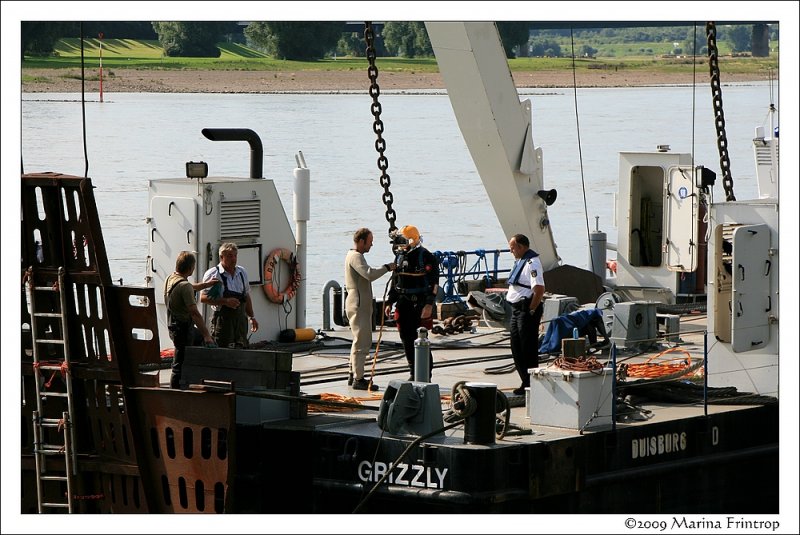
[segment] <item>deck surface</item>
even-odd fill
[[[347,379],[351,334],[349,328],[338,327],[326,332],[307,348],[293,347],[292,371],[301,372],[301,392],[305,395],[320,395],[325,398],[361,404],[372,409],[329,409],[318,405],[310,408],[307,420],[287,422],[290,426],[307,427],[347,425],[376,421],[377,411],[387,386],[393,380],[408,381],[409,373],[397,330],[393,327],[373,331],[373,349],[367,362],[365,377],[371,376],[376,344],[378,356],[375,363],[374,382],[380,389],[375,392],[355,390],[347,385]],[[511,433],[501,440],[526,442],[548,440],[611,429],[611,424],[580,430],[577,425],[561,427],[532,424],[527,405],[530,396],[516,396],[511,392],[521,384],[513,365],[507,330],[478,320],[473,332],[444,335],[431,334],[429,338],[434,358],[433,382],[439,385],[443,410],[448,410],[453,386],[460,381],[495,384],[508,398],[511,405],[511,429],[523,432]],[[703,358],[703,332],[706,318],[704,314],[682,315],[679,343],[660,341],[646,351],[619,350],[616,362],[641,363],[663,351],[676,348],[667,358],[690,355],[694,363]],[[617,427],[687,418],[742,408],[746,405],[710,404],[705,408],[702,402],[662,403],[639,400],[634,405],[638,410],[625,417],[617,417]],[[556,369],[555,356],[542,355],[539,368]],[[463,439],[463,425],[446,432],[448,439]],[[594,354],[601,363],[609,362],[608,349]],[[169,370],[161,370],[161,386],[168,386]]]

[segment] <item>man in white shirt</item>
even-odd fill
[[[529,238],[522,234],[515,234],[509,241],[509,247],[516,260],[508,279],[509,287],[505,299],[511,304],[512,310],[510,329],[512,354],[516,370],[521,379],[522,385],[512,392],[516,395],[524,395],[526,387],[530,386],[529,368],[538,367],[538,338],[540,321],[543,313],[543,299],[545,290],[542,265],[538,254],[530,248]]]
[[[206,271],[203,278],[204,282],[219,278],[222,288],[221,296],[216,286],[205,290],[200,295],[201,302],[212,305],[213,310],[211,334],[219,347],[227,348],[231,347],[242,348],[249,348],[248,331],[248,322],[253,333],[258,330],[258,322],[254,316],[252,300],[249,290],[249,280],[246,270],[241,266],[237,265],[238,253],[238,247],[233,243],[225,242],[219,248],[220,263]]]

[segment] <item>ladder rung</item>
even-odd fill
[[[34,313],[34,316],[39,317],[49,317],[62,318],[64,314],[58,313]]]
[[[44,507],[57,508],[68,508],[71,506],[67,503],[42,503],[43,508]]]
[[[40,480],[45,481],[67,481],[69,477],[63,476],[42,476],[41,475]]]
[[[36,343],[51,344],[63,344],[66,342],[62,339],[36,339]]]
[[[40,395],[44,397],[66,397],[69,395],[65,392],[40,392]]]
[[[43,370],[48,371],[48,370],[55,371],[62,369],[60,364],[56,365],[57,364],[40,364],[39,366],[39,370]]]
[[[40,443],[39,445],[40,451],[54,451],[63,453],[64,449],[64,444],[56,444]]]
[[[50,423],[58,423],[62,422],[62,420],[57,418],[40,418],[39,422],[43,424]]]
[[[64,425],[63,424],[62,420],[56,419],[41,419],[43,420],[39,422],[42,427],[58,427],[62,425]]]
[[[36,453],[44,455],[64,455],[64,450],[62,446],[59,450],[53,449],[39,449],[35,450]]]
[[[44,291],[51,291],[55,292],[58,291],[58,287],[48,286],[37,286],[33,288],[35,289],[33,290]]]

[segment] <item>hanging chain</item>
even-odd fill
[[[384,125],[380,117],[382,108],[378,98],[380,94],[380,88],[377,81],[378,75],[378,70],[375,64],[376,55],[374,45],[374,33],[370,22],[365,22],[366,55],[369,63],[368,72],[370,83],[369,93],[373,100],[371,111],[374,118],[373,130],[377,136],[375,147],[379,155],[377,165],[381,172],[380,183],[384,190],[382,200],[386,207],[386,219],[389,223],[389,234],[396,230],[396,213],[392,207],[393,196],[389,188],[391,184],[390,176],[387,172],[388,166],[388,160],[385,155],[386,143],[382,136]]]
[[[733,190],[733,180],[730,169],[730,160],[728,150],[728,142],[725,129],[725,121],[723,109],[716,37],[716,27],[714,22],[706,22],[706,29],[712,96],[712,103],[715,119],[715,124],[723,185],[726,196],[726,201],[736,201]]]

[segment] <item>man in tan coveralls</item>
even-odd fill
[[[365,362],[372,344],[372,333],[373,301],[372,282],[397,266],[393,263],[388,263],[378,268],[371,268],[366,261],[364,254],[370,251],[373,243],[373,233],[367,228],[360,228],[353,235],[354,248],[347,253],[345,264],[345,285],[347,293],[345,304],[345,310],[353,336],[350,357],[350,371],[348,383],[354,389],[376,391],[378,387],[364,377]]]

